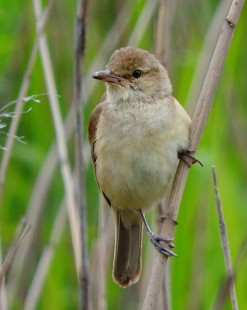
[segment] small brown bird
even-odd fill
[[[176,168],[179,156],[190,155],[186,153],[188,146],[189,129],[191,121],[184,109],[172,95],[172,87],[165,68],[150,52],[133,47],[126,47],[115,51],[108,62],[107,69],[94,73],[93,78],[106,82],[106,99],[99,103],[93,111],[90,118],[88,129],[96,180],[99,188],[107,202],[114,212],[116,224],[115,231],[115,243],[113,277],[117,284],[123,287],[127,287],[139,280],[141,269],[141,252],[144,223],[151,241],[157,250],[167,256],[175,254],[160,243],[162,241],[168,242],[172,240],[154,234],[148,227],[142,211],[146,211],[155,206],[162,200],[171,177]]]

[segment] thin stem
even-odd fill
[[[14,258],[18,248],[20,244],[28,232],[30,230],[31,226],[27,224],[28,223],[24,220],[23,219],[17,229],[14,239],[11,245],[7,255],[1,267],[0,272],[0,290],[3,279],[7,272]]]
[[[73,247],[74,251],[75,261],[77,271],[79,274],[79,266],[81,265],[80,258],[80,247],[81,247],[79,235],[79,225],[77,212],[75,201],[74,192],[74,188],[73,179],[69,162],[68,158],[64,127],[63,125],[61,113],[59,106],[55,82],[50,55],[46,39],[44,35],[40,38],[40,43],[39,47],[46,85],[48,92],[51,112],[53,119],[54,126],[60,164],[61,173],[63,181],[66,198],[66,202],[72,238]],[[39,19],[42,14],[41,4],[41,0],[33,0],[34,11],[37,23],[39,22]]]
[[[66,219],[66,213],[65,204],[63,203],[60,207],[55,220],[51,234],[49,242],[44,249],[40,258],[39,263],[37,267],[28,292],[25,300],[24,309],[27,310],[36,309],[42,290],[50,268],[51,262],[54,256],[57,245],[60,240],[65,227]]]
[[[104,198],[103,195],[100,195],[99,210],[99,240],[98,245],[97,266],[97,283],[98,281],[97,290],[97,309],[99,310],[103,310],[107,309],[106,290],[106,267],[105,262],[107,254],[106,247],[107,242],[105,234],[105,229],[106,221],[105,212],[108,207]]]
[[[80,309],[88,310],[89,306],[89,281],[87,255],[87,231],[86,224],[85,183],[84,177],[85,175],[85,171],[83,155],[83,109],[81,108],[82,98],[82,62],[84,54],[86,41],[86,20],[88,1],[86,0],[78,0],[76,16],[75,35],[75,53],[74,76],[74,94],[75,116],[76,122],[75,139],[76,169],[77,173],[76,182],[76,193],[78,209],[79,210],[80,222],[81,258],[81,264],[79,272],[79,305]]]
[[[158,11],[158,16],[157,27],[155,43],[155,53],[160,62],[167,67],[167,55],[169,51],[168,44],[169,46],[169,33],[170,19],[169,12],[170,14],[171,1],[169,0],[162,0],[159,2]]]
[[[145,32],[144,29],[146,29],[152,17],[156,7],[158,3],[158,0],[153,0],[151,1],[147,1],[147,2],[143,9],[141,14],[129,39],[127,45],[137,45],[140,40],[142,36]]]
[[[219,192],[215,167],[213,165],[212,169],[214,186],[215,194],[216,205],[218,217],[221,240],[221,241],[224,257],[228,277],[233,279],[232,280],[229,289],[230,289],[230,293],[232,305],[232,309],[236,310],[238,309],[238,305],[235,287],[234,282],[234,275],[233,273],[231,260],[230,251],[227,234],[226,226],[223,214],[222,206]]]
[[[222,24],[222,20],[224,19],[228,12],[231,4],[231,0],[221,0],[217,8],[213,19],[208,29],[206,36],[204,40],[203,47],[199,55],[196,66],[190,86],[189,92],[187,96],[185,105],[189,114],[195,109],[195,105],[198,100],[200,93],[207,71],[213,51],[218,39]]]
[[[229,293],[230,286],[231,286],[234,279],[232,275],[228,276],[227,276],[223,282],[217,295],[217,297],[214,303],[210,308],[211,309],[215,310],[222,309],[222,306]],[[240,267],[244,260],[246,260],[247,244],[247,237],[245,237],[240,247],[237,255],[236,258],[233,269],[233,274],[235,274],[239,273],[239,271]]]

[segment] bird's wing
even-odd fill
[[[95,107],[90,116],[88,127],[88,134],[89,140],[91,147],[91,154],[94,167],[94,170],[96,181],[100,190],[101,190],[97,180],[96,170],[97,164],[97,155],[95,151],[96,135],[97,127],[100,117],[102,111],[107,105],[108,104],[106,100],[103,100]],[[111,206],[111,203],[109,199],[103,191],[102,193],[109,206]]]
[[[95,107],[90,116],[88,127],[88,134],[89,140],[91,147],[91,154],[94,166],[94,170],[96,167],[96,163],[97,157],[95,153],[96,134],[98,124],[102,110],[107,106],[107,101],[105,100],[103,101],[102,101]]]

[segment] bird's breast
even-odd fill
[[[103,115],[98,125],[95,149],[97,159],[96,168],[96,175],[99,186],[109,199],[113,207],[119,209],[146,209],[151,207],[162,199],[171,176],[177,164],[177,150],[179,141],[177,141],[170,126],[160,116],[156,121],[152,119],[152,115],[148,117],[136,115],[128,116],[127,119]]]

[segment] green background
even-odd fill
[[[171,266],[171,301],[174,309],[208,309],[212,305],[224,281],[226,273],[220,240],[215,201],[211,166],[216,165],[220,193],[227,228],[233,266],[236,267],[236,290],[240,309],[247,307],[247,278],[246,245],[243,245],[247,231],[247,101],[247,60],[246,23],[247,13],[245,8],[242,13],[231,44],[211,111],[197,154],[204,166],[195,165],[191,170],[185,190],[178,218],[179,224],[176,229],[175,241],[178,258],[172,259]],[[47,95],[37,96],[41,103],[29,102],[25,104],[25,110],[32,108],[30,112],[22,114],[17,136],[24,136],[25,144],[15,141],[4,183],[0,212],[0,228],[1,254],[5,257],[19,222],[26,213],[35,184],[51,146],[55,140],[54,128]],[[170,15],[168,70],[173,87],[173,94],[188,110],[192,111],[196,98],[188,102],[188,95],[206,35],[216,12],[218,1],[195,1],[175,1],[174,8]],[[116,43],[112,37],[101,54],[96,70],[104,69],[110,55],[116,48],[127,45],[130,36],[148,1],[121,1],[103,0],[101,1],[90,1],[87,20],[87,38],[83,69],[84,77],[84,98],[89,97],[84,103],[84,130],[91,111],[104,92],[104,84],[91,79],[91,66],[119,15],[124,12],[124,6],[130,5],[123,20],[114,30],[118,33]],[[35,20],[32,1],[13,1],[1,0],[0,15],[0,102],[1,107],[17,98],[35,38]],[[60,107],[64,120],[73,102],[73,45],[76,5],[75,1],[61,1],[54,1],[45,30],[52,62]],[[27,264],[14,279],[10,269],[6,279],[6,287],[11,309],[22,309],[42,252],[49,243],[51,231],[61,202],[64,196],[64,189],[59,168],[57,167],[47,194],[41,198],[42,210],[37,227],[28,234],[36,233]],[[45,283],[38,301],[37,309],[77,309],[78,301],[78,288],[69,228],[67,223],[55,250]],[[91,276],[93,277],[93,255],[98,237],[98,196],[91,163],[88,162],[86,174],[88,249]],[[139,294],[145,276],[141,277],[140,284],[124,290],[119,288],[112,282],[111,274],[112,252],[108,254],[109,262],[106,273],[106,297],[107,309],[137,309]],[[139,41],[134,45],[153,51],[155,44],[155,35],[158,10],[156,9],[146,28],[141,24]],[[41,61],[38,54],[30,79],[30,85],[27,96],[47,93]],[[0,115],[1,121],[8,125],[0,131],[0,145],[5,146],[7,132],[12,119]],[[145,236],[144,238],[144,274],[153,251]],[[67,143],[72,168],[74,164],[74,140],[72,136]],[[97,298],[92,287],[90,287],[93,309]],[[8,287],[14,283],[18,284],[14,293],[10,295]],[[22,249],[21,244],[15,259],[17,265]],[[149,216],[150,222],[156,218],[156,212],[152,211]],[[244,255],[240,265],[236,263],[240,254]],[[224,309],[231,309],[228,297]],[[95,87],[88,97],[88,87]],[[202,61],[210,56],[207,52]],[[15,104],[8,110],[13,112]],[[1,158],[5,150],[0,150]]]

